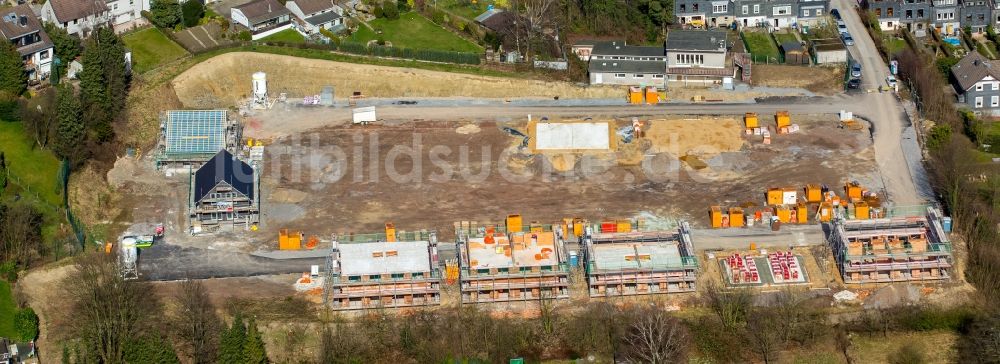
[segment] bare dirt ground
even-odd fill
[[[63,264],[61,265],[54,265],[41,269],[32,270],[18,280],[17,288],[19,294],[23,295],[39,317],[39,337],[37,342],[40,358],[43,358],[43,362],[56,362],[61,353],[61,347],[58,343],[68,338],[68,321],[65,314],[66,310],[65,291],[60,283],[65,278],[73,271],[72,266]]]
[[[803,88],[818,94],[829,95],[840,93],[844,91],[844,79],[845,69],[841,66],[832,67],[822,66],[811,67],[784,65],[753,65],[753,86],[790,87]]]
[[[465,126],[448,121],[401,121],[366,127],[332,126],[301,136],[274,139],[265,155],[263,215],[265,237],[283,226],[315,234],[378,231],[387,220],[406,230],[431,229],[449,233],[456,220],[494,221],[510,213],[521,213],[526,219],[546,222],[577,216],[592,219],[634,216],[643,212],[664,217],[693,219],[695,225],[703,224],[702,212],[712,204],[737,204],[758,200],[767,187],[821,183],[836,186],[850,179],[878,189],[870,138],[866,132],[839,129],[830,116],[793,116],[804,130],[792,135],[776,136],[772,145],[762,145],[760,137],[743,135],[742,124],[729,117],[653,121],[647,136],[614,153],[572,156],[573,169],[558,173],[551,156],[533,155],[517,150],[523,140],[500,129],[505,126],[523,130],[524,121],[476,121],[480,132],[464,134],[455,130]],[[695,156],[708,166],[697,171],[676,160],[682,155]],[[290,190],[305,192],[311,197],[297,202],[271,195],[278,188],[282,197]]]

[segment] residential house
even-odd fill
[[[252,40],[257,40],[281,31],[292,28],[291,17],[291,12],[275,0],[255,0],[248,3],[235,7],[231,8],[231,16],[233,23],[238,24],[247,29],[252,33]]]
[[[781,29],[794,26],[802,26],[815,25],[824,22],[829,9],[829,0],[743,0],[721,1],[695,0],[675,0],[674,9],[678,22],[696,27],[727,27],[734,24],[739,27],[765,27]]]
[[[39,362],[36,355],[34,342],[20,343],[16,343],[13,341],[6,338],[0,337],[0,364],[15,364],[30,363],[34,364]]]
[[[663,46],[631,46],[618,41],[596,43],[591,53],[588,70],[591,84],[638,85],[665,87],[664,77],[667,61]]]
[[[970,27],[972,32],[977,33],[984,32],[987,26],[991,24],[993,18],[992,14],[993,10],[993,5],[991,0],[965,0],[960,2],[960,23],[962,28]]]
[[[932,6],[931,10],[932,16],[931,23],[937,32],[947,35],[956,35],[961,31],[960,16],[958,5],[958,0],[932,0]]]
[[[110,12],[106,2],[103,0],[49,0],[42,6],[41,17],[43,21],[55,24],[55,26],[64,29],[70,34],[74,34],[80,37],[86,37],[92,30],[101,25],[108,23],[110,18]]]
[[[302,21],[302,27],[307,33],[312,34],[319,32],[320,29],[326,29],[332,31],[338,31],[345,28],[344,24],[343,9],[331,0],[289,0],[284,4],[288,10]]]
[[[259,192],[258,175],[253,167],[238,159],[227,150],[221,150],[195,172],[190,185],[189,196],[191,232],[195,233],[222,227],[234,227],[242,226],[246,228],[259,222]]]
[[[866,0],[863,4],[864,8],[874,13],[880,23],[880,28],[884,31],[896,30],[900,25],[900,17],[901,1],[895,0]]]
[[[667,59],[667,81],[677,81],[687,83],[713,83],[720,82],[724,77],[735,77],[735,69],[727,64],[728,45],[726,32],[714,30],[675,30],[668,33],[665,44]]]
[[[931,22],[932,18],[931,13],[931,3],[926,0],[903,0],[900,4],[901,17],[900,22],[906,29],[917,34],[918,36],[922,36],[927,29],[927,25]]]
[[[677,19],[680,24],[688,24],[697,27],[725,27],[730,25],[734,20],[732,9],[734,3],[729,1],[695,0],[676,0],[674,6]]]
[[[0,11],[3,18],[0,22],[0,36],[14,44],[24,63],[28,76],[28,80],[33,82],[42,80],[47,78],[51,71],[51,64],[54,56],[53,49],[53,43],[42,27],[41,23],[35,16],[29,5],[24,4]]]
[[[797,25],[801,27],[816,26],[827,23],[830,8],[830,4],[828,0],[800,0],[797,12]]]
[[[578,41],[571,46],[572,53],[576,55],[581,61],[587,62],[591,59],[591,55],[595,47],[599,44],[604,44],[618,42],[625,44],[624,40],[596,41],[594,40],[582,40]]]
[[[150,10],[150,6],[151,0],[108,0],[107,4],[110,14],[110,19],[113,25],[117,28],[128,28],[135,27],[147,24],[148,22],[141,14],[141,12]]]
[[[951,68],[951,80],[958,96],[958,102],[966,104],[969,109],[978,114],[993,115],[1000,115],[1000,62],[988,60],[977,52],[972,51]]]

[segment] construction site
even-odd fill
[[[590,297],[624,296],[686,292],[695,292],[699,268],[698,260],[695,255],[688,224],[683,222],[676,230],[645,230],[641,224],[633,224],[629,221],[602,223],[598,231],[594,232],[588,227],[584,233],[583,244],[585,248],[586,271]]]
[[[468,222],[459,223],[458,237],[460,270],[459,275],[463,303],[481,303],[568,298],[569,272],[570,265],[563,238],[563,229],[559,226],[535,224],[523,224],[521,215],[509,215],[503,224],[472,225]]]
[[[846,284],[853,284],[919,281],[947,280],[952,278],[953,259],[952,246],[948,237],[951,227],[950,219],[942,216],[938,210],[928,207],[924,215],[916,214],[904,217],[858,220],[838,219],[834,222],[830,240],[830,244]]]

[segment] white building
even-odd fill
[[[285,4],[286,8],[299,19],[303,29],[310,34],[318,32],[321,28],[333,31],[340,30],[344,25],[343,9],[331,0],[288,0]]]
[[[257,40],[293,27],[290,18],[291,12],[275,0],[256,0],[236,7],[231,8],[231,16],[233,23],[240,25],[248,30],[252,33],[252,40]]]
[[[141,12],[150,10],[150,0],[111,0],[106,2],[110,12],[110,18],[112,22],[116,27],[123,26],[127,26],[131,23],[137,26],[144,25],[147,21],[142,17]]]
[[[55,24],[58,27],[64,29],[69,33],[84,37],[99,25],[108,23],[111,16],[106,2],[102,0],[49,0],[42,6],[41,17],[43,21]]]

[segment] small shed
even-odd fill
[[[843,63],[847,62],[847,53],[846,48],[841,40],[837,38],[829,38],[825,39],[814,39],[811,44],[811,54],[813,55],[815,64]]]
[[[809,64],[809,58],[807,52],[799,42],[789,41],[781,44],[781,49],[784,55],[786,64]]]

